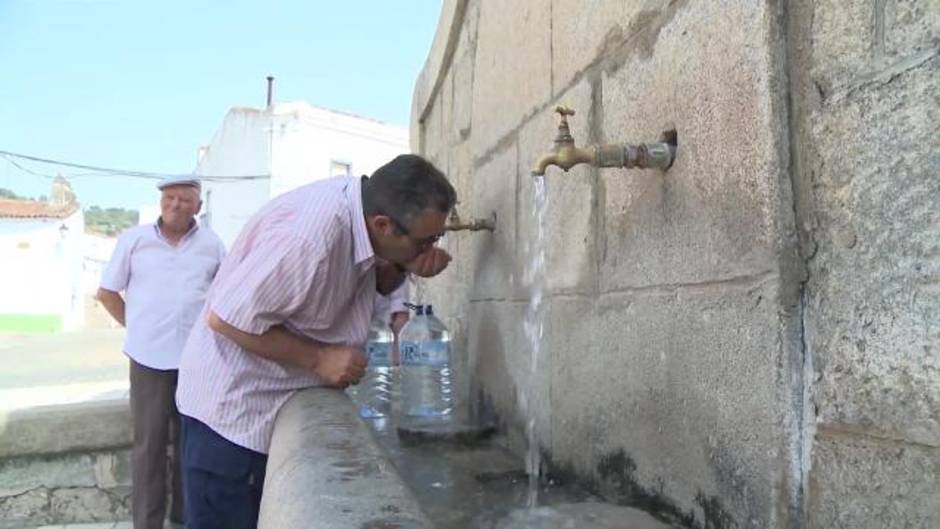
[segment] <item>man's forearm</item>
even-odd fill
[[[387,296],[398,288],[404,281],[407,274],[399,267],[392,263],[382,263],[377,265],[376,270],[376,290],[381,294]]]
[[[95,297],[104,307],[109,314],[122,326],[126,326],[125,321],[125,301],[119,293],[109,290],[100,287]]]
[[[310,341],[291,333],[281,326],[276,326],[259,335],[247,333],[230,325],[209,309],[208,316],[208,324],[211,329],[231,340],[244,349],[267,359],[290,364],[307,369],[315,369],[321,351],[328,346]]]

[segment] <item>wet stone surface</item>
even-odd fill
[[[492,435],[493,430],[459,427],[449,435],[444,427],[430,431],[398,428],[391,419],[366,420],[406,485],[413,491],[422,509],[436,527],[451,529],[669,529],[668,525],[639,510],[602,503],[600,499],[577,487],[550,482],[541,484],[538,496],[539,507],[529,510],[526,506],[528,495],[528,479],[523,461],[502,447]]]
[[[669,529],[671,526],[657,520],[647,513],[637,509],[592,502],[561,504],[531,509],[520,509],[512,512],[494,524],[495,529],[580,529],[584,528],[601,529]]]

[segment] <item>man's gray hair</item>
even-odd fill
[[[366,216],[379,215],[387,215],[399,224],[409,227],[418,216],[429,209],[444,213],[450,212],[456,202],[456,192],[443,173],[422,157],[417,155],[407,154],[398,156],[375,171],[372,176],[363,180],[363,208]]]

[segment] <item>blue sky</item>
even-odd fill
[[[193,169],[198,146],[207,143],[231,106],[264,107],[266,75],[275,75],[275,100],[303,101],[408,127],[413,86],[429,50],[440,12],[441,0],[222,1],[0,0],[0,150],[85,164],[151,172],[186,173]],[[123,178],[84,177],[71,180],[83,205],[134,207],[155,201],[156,193],[152,181]],[[34,197],[48,192],[49,180],[25,173],[0,158],[0,186]],[[30,164],[36,171],[55,172],[54,168]]]

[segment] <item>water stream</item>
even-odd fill
[[[524,390],[520,392],[520,408],[526,419],[527,454],[526,463],[529,484],[528,488],[527,507],[533,509],[538,506],[538,488],[541,469],[541,458],[536,419],[537,411],[536,407],[538,386],[537,375],[544,331],[544,315],[543,298],[545,286],[545,264],[546,260],[545,237],[545,217],[547,201],[546,179],[541,175],[533,175],[534,192],[533,203],[533,218],[535,222],[535,237],[531,241],[528,265],[525,270],[524,279],[530,290],[530,301],[526,313],[524,324],[524,330],[530,346],[530,369]]]

